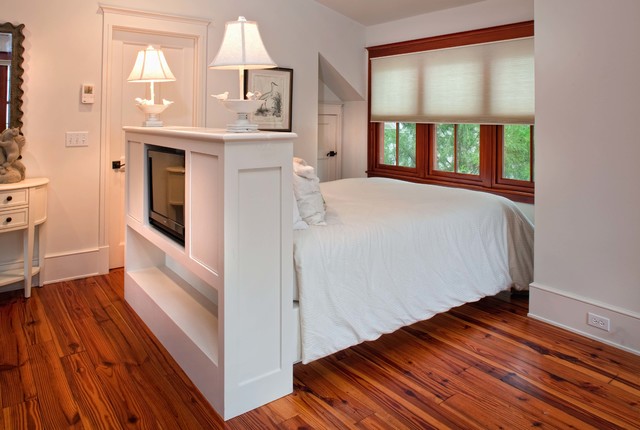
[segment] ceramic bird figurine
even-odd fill
[[[220,94],[210,95],[213,97],[219,100],[223,101],[227,100],[229,92],[227,91],[225,92]]]
[[[254,92],[249,91],[251,92],[247,92],[246,97],[250,100],[257,100],[261,97],[262,93],[258,91]]]
[[[144,99],[137,97],[139,98],[135,98],[135,101],[140,105],[153,105],[153,101],[151,100]]]

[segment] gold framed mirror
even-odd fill
[[[0,23],[0,110],[1,130],[12,127],[16,127],[21,128],[23,124],[22,119],[23,114],[22,109],[22,99],[23,91],[22,87],[24,70],[22,66],[24,49],[23,45],[24,39],[24,35],[22,31],[24,28],[24,24],[14,25],[10,23]]]

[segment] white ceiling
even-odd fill
[[[314,0],[317,2],[346,16],[363,25],[368,26],[396,20],[445,9],[452,8],[482,1],[483,0]]]

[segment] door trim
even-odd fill
[[[110,73],[112,61],[112,47],[114,31],[121,30],[181,37],[193,40],[194,44],[194,92],[193,97],[194,103],[193,110],[194,126],[203,126],[205,122],[205,95],[207,32],[210,21],[205,19],[170,15],[125,8],[120,8],[101,5],[100,10],[103,15],[103,28],[101,100],[100,164],[99,215],[99,272],[103,274],[109,272],[109,236],[108,232],[109,193],[107,176],[111,167],[109,158],[110,150],[110,96],[112,83]]]

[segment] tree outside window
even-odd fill
[[[388,165],[414,168],[416,165],[416,124],[412,123],[397,123],[385,122],[383,128],[384,132],[383,147],[383,158],[382,163]]]

